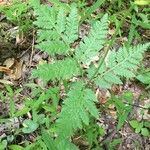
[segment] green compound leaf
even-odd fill
[[[103,63],[97,73],[96,78],[94,78],[94,82],[97,83],[95,84],[102,88],[112,88],[110,87],[114,84],[122,84],[121,77],[130,78],[135,77],[135,73],[141,61],[142,61],[144,52],[145,52],[150,45],[150,43],[146,43],[148,44],[133,46],[135,47],[125,48],[126,47],[121,48],[116,52],[114,51],[110,51],[109,53],[103,62]],[[91,68],[88,70],[88,74],[89,78],[91,78],[97,68],[93,66],[93,68]],[[102,60],[103,59],[100,59],[100,63]]]
[[[46,81],[53,80],[61,80],[61,79],[63,80],[72,78],[74,76],[80,75],[80,67],[79,69],[78,65],[75,60],[71,59],[72,58],[68,58],[64,60],[56,61],[55,63],[51,64],[43,64],[38,67],[38,69],[34,70],[33,69],[32,76],[34,77],[38,77]]]
[[[73,135],[74,131],[78,129],[79,127],[80,129],[83,127],[83,123],[87,125],[89,124],[89,114],[90,114],[96,118],[98,118],[98,111],[94,103],[96,100],[95,94],[91,90],[86,88],[83,83],[79,82],[76,82],[72,87],[70,91],[67,95],[67,97],[65,101],[64,99],[64,104],[62,108],[62,110],[56,123],[57,123],[57,127],[58,133],[60,137],[68,137],[72,135]]]
[[[68,17],[63,8],[59,8],[59,10],[52,8],[54,7],[49,7],[45,5],[40,5],[34,4],[35,11],[37,16],[37,20],[33,23],[39,28],[38,33],[38,37],[37,41],[39,42],[36,46],[36,48],[38,48],[43,51],[46,52],[50,55],[61,54],[66,54],[71,50],[70,45],[72,43],[78,38],[78,32],[79,22],[77,8],[76,8],[72,6],[69,14]]]
[[[106,38],[105,40],[108,30],[108,16],[107,14],[102,17],[101,21],[96,21],[94,25],[93,25],[91,30],[88,36],[83,39],[84,40],[80,42],[80,44],[79,48],[76,49],[76,56],[78,60],[84,64],[90,64],[91,62],[94,58],[94,57],[98,55],[99,51],[100,50],[102,49],[105,42],[106,42]]]
[[[150,70],[148,71],[146,71],[138,75],[136,78],[140,81],[145,84],[150,84]]]

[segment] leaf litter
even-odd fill
[[[31,49],[30,47],[30,52],[25,53],[23,57],[21,57],[19,61],[15,58],[8,57],[5,61],[1,67],[0,65],[0,72],[2,72],[6,74],[0,80],[0,84],[8,84],[20,87],[27,83],[31,82],[33,80],[28,78],[30,76],[32,68],[36,66],[39,63],[43,61],[51,61],[51,58],[48,57],[47,54],[39,52],[36,48],[33,52],[31,58]],[[117,132],[116,129],[116,110],[114,106],[110,106],[107,111],[102,112],[102,114],[100,120],[99,119],[100,124],[104,126],[106,130],[106,136],[105,136],[99,141],[104,143],[104,147],[106,141],[112,142],[113,138],[121,137],[123,142],[119,145],[118,150],[135,149],[135,147],[134,143],[138,143],[140,149],[146,149],[146,150],[150,149],[149,142],[149,141],[145,139],[141,136],[139,134],[135,134],[126,121],[125,125],[121,128],[121,131]],[[125,91],[132,91],[134,96],[134,104],[136,104],[133,109],[132,116],[128,115],[131,117],[135,116],[134,117],[138,120],[143,120],[141,119],[148,120],[149,122],[150,117],[149,110],[147,109],[142,109],[142,107],[145,108],[150,105],[150,97],[148,96],[141,101],[140,97],[145,89],[142,85],[137,84],[133,81],[128,81],[130,82],[126,82],[123,86],[111,87],[113,88],[111,90],[115,93],[119,95]],[[24,119],[25,118],[20,118],[14,117],[14,118],[10,120],[6,123],[2,125],[1,123],[0,132],[0,136],[2,137],[6,137],[5,133],[5,129],[10,131],[9,127],[11,126],[14,131],[17,128],[19,128],[20,124]],[[105,91],[101,89],[96,89],[96,95],[98,98],[100,107],[106,104],[109,100],[111,93],[109,89]],[[74,137],[73,141],[82,147],[82,145],[85,149],[88,145],[82,138],[78,137]],[[85,29],[81,29],[80,38],[84,38],[82,37],[87,34],[88,30],[88,25],[86,24],[81,28]],[[8,114],[8,108],[7,103],[5,107],[1,101],[0,102],[0,106],[1,110],[6,109],[2,112],[7,114]],[[24,98],[22,100],[26,97],[28,97],[28,93],[32,93],[31,92],[28,88],[26,92],[22,92],[21,94]],[[16,39],[16,43],[18,44],[22,42],[23,40],[21,36],[21,40],[17,34]],[[62,100],[65,94],[64,87],[62,84],[62,96],[61,94]],[[114,34],[114,30],[110,29],[108,34],[113,35]],[[126,37],[120,39],[119,38],[121,45],[123,41],[126,41]],[[41,84],[40,81],[36,81],[37,84]],[[33,117],[29,114],[28,118],[32,118]],[[19,107],[22,108],[21,104],[18,104]],[[31,42],[30,41],[31,48],[33,46]],[[116,47],[119,47],[117,43]],[[95,61],[97,61],[97,58],[95,58]],[[29,67],[29,61],[31,62]],[[32,41],[34,39],[29,39]],[[31,139],[34,138],[35,137],[31,137]],[[143,111],[143,114],[140,113]]]

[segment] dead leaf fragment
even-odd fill
[[[0,5],[10,5],[10,0],[0,0]]]
[[[0,72],[2,72],[8,75],[11,79],[16,80],[20,79],[22,75],[23,65],[23,61],[20,60],[20,61],[9,58],[10,59],[7,59],[4,63],[4,65],[7,67],[1,66],[0,67]]]
[[[0,66],[0,72],[3,72],[9,75],[10,74],[14,71],[12,70],[7,67]]]
[[[23,61],[19,60],[21,61],[17,61],[16,60],[15,65],[13,69],[13,73],[9,75],[10,77],[11,78],[15,80],[17,80],[21,78],[22,74],[23,65]]]
[[[97,99],[98,99],[100,104],[105,104],[108,100],[110,97],[110,92],[107,90],[102,90],[98,88],[96,91],[96,93]]]
[[[9,58],[5,60],[3,64],[5,66],[9,68],[10,68],[14,65],[15,61],[15,59],[13,58]]]
[[[0,79],[0,83],[4,84],[5,86],[5,84],[10,85],[15,85],[10,81],[2,79]]]

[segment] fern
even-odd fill
[[[47,132],[44,130],[43,129],[42,138],[43,140],[48,149],[49,150],[79,150],[75,145],[69,142],[69,141],[65,139],[61,139],[61,140],[57,138],[58,139],[53,140],[55,139],[52,139],[48,132]]]
[[[78,10],[74,7],[72,7],[71,10],[69,17],[65,18],[67,19],[66,30],[66,34],[65,32],[66,36],[65,38],[67,43],[69,44],[74,42],[78,37],[78,31],[79,21],[78,16],[79,18],[77,11]]]
[[[67,137],[73,135],[74,131],[78,129],[79,128],[81,129],[83,123],[87,125],[89,124],[89,116],[88,112],[93,116],[96,118],[98,118],[98,112],[94,104],[95,101],[96,103],[96,99],[95,95],[91,89],[89,89],[85,88],[85,86],[82,82],[78,82],[73,85],[70,91],[67,95],[67,99],[64,101],[64,105],[57,121],[58,132],[60,136]]]
[[[122,84],[122,82],[120,78],[123,77],[130,78],[135,77],[135,71],[138,67],[139,64],[143,58],[143,54],[146,49],[150,46],[150,43],[147,43],[149,44],[134,46],[136,47],[131,47],[128,49],[124,47],[119,49],[117,52],[113,51],[110,51],[104,62],[100,68],[98,72],[97,76],[94,80],[96,84],[102,88],[109,88],[113,85],[111,84]],[[92,77],[96,69],[95,67],[88,69],[89,77]],[[100,61],[102,61],[101,59]]]
[[[108,16],[107,14],[102,17],[101,21],[97,21],[93,26],[88,36],[84,38],[84,39],[80,44],[79,48],[76,49],[76,56],[79,61],[85,64],[90,64],[93,58],[98,55],[99,50],[103,48],[103,46],[106,41],[105,39],[107,34],[108,24]]]
[[[65,138],[72,136],[77,129],[82,129],[84,125],[89,125],[90,116],[97,118],[98,116],[98,111],[95,105],[96,99],[94,92],[88,87],[89,83],[94,86],[95,84],[100,87],[105,88],[110,88],[114,84],[122,84],[122,77],[130,78],[135,76],[135,72],[139,64],[143,57],[143,54],[150,44],[140,45],[128,49],[124,47],[119,49],[117,52],[113,50],[109,52],[106,58],[101,57],[99,61],[99,66],[98,68],[91,64],[95,56],[99,55],[99,51],[103,48],[106,41],[107,32],[108,26],[108,14],[104,15],[100,21],[96,21],[91,27],[89,34],[79,43],[79,47],[73,49],[72,44],[78,39],[79,17],[76,8],[72,6],[69,14],[67,13],[61,8],[57,11],[56,9],[36,3],[38,1],[34,1],[35,5],[34,6],[37,16],[37,21],[36,19],[35,24],[39,28],[38,32],[37,47],[41,50],[47,53],[54,58],[55,62],[52,64],[45,64],[41,65],[32,73],[33,77],[38,77],[42,79],[47,81],[51,80],[55,82],[62,80],[66,81],[70,79],[75,76],[78,77],[80,76],[74,84],[67,82],[66,94],[66,98],[64,99],[64,103],[56,121],[56,130],[59,138]],[[57,60],[56,53],[61,55],[65,58],[62,60]],[[90,69],[83,69],[81,64],[88,64]]]
[[[73,59],[69,58],[66,59],[62,61],[57,61],[56,63],[50,64],[44,64],[39,66],[37,70],[33,70],[32,74],[34,77],[38,77],[46,81],[53,80],[61,80],[61,79],[63,80],[73,78],[71,77],[76,76],[80,74],[80,70],[77,63]]]
[[[79,21],[77,13],[77,9],[75,7],[71,7],[71,11],[67,18],[66,15],[63,9],[64,8],[60,8],[58,12],[57,11],[56,9],[43,5],[36,5],[34,6],[35,8],[37,17],[37,21],[34,22],[34,24],[38,26],[40,29],[38,32],[38,40],[39,44],[36,46],[41,50],[46,52],[50,55],[59,54],[67,54],[70,49],[71,51],[70,44],[73,42],[78,38],[78,27]]]

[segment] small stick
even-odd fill
[[[31,66],[32,60],[34,52],[34,48],[35,38],[34,39],[35,30],[33,30],[33,34],[32,32],[33,37],[31,51],[32,49],[31,54],[29,64],[30,68]]]

